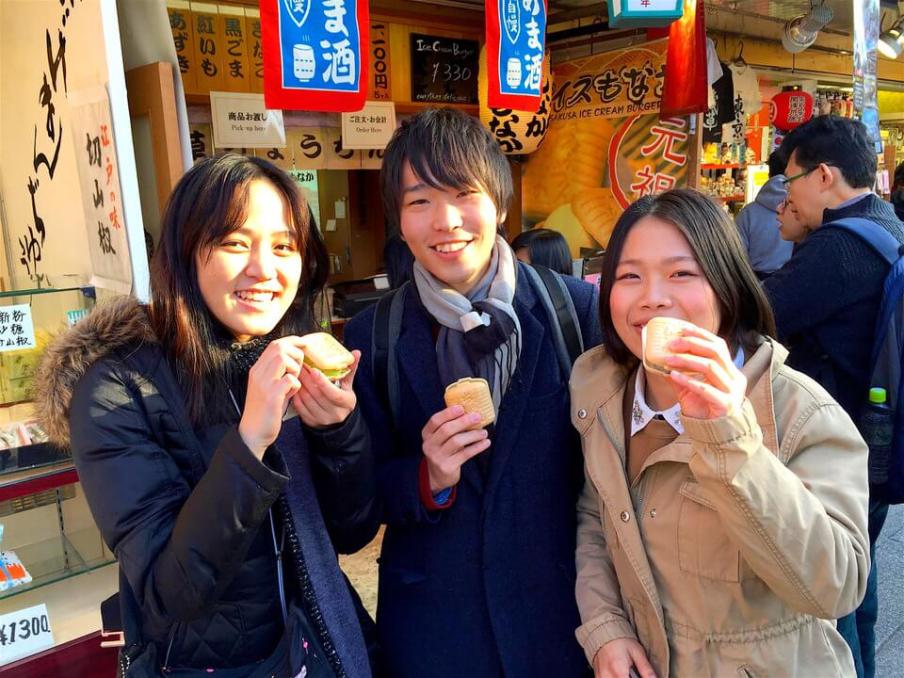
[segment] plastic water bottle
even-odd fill
[[[894,413],[887,403],[887,394],[885,388],[871,388],[869,394],[869,402],[862,416],[860,429],[869,449],[869,483],[874,484],[882,484],[888,481],[889,467],[894,430]]]

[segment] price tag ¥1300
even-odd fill
[[[0,616],[0,665],[28,656],[45,649],[52,647],[54,643],[47,609],[45,603]]]

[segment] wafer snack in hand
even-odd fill
[[[693,329],[694,325],[683,320],[667,317],[655,317],[648,321],[642,330],[643,364],[646,369],[668,375],[672,371],[665,363],[665,358],[675,354],[666,347],[673,340],[680,337],[683,329]]]
[[[462,406],[466,413],[478,413],[482,416],[480,422],[473,428],[484,428],[495,421],[495,410],[490,389],[486,380],[481,378],[463,378],[446,387],[444,397],[447,407],[458,405]]]

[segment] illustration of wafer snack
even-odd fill
[[[487,380],[480,378],[463,378],[447,386],[444,393],[444,399],[448,408],[457,405],[462,406],[466,413],[480,413],[481,419],[473,428],[483,428],[494,422],[496,417],[491,392]]]
[[[571,207],[582,228],[596,240],[603,248],[608,245],[609,239],[622,210],[611,190],[607,188],[590,188],[580,192],[571,200]]]
[[[522,178],[522,197],[525,214],[544,217],[563,204],[568,204],[577,193],[586,189],[601,186],[605,175],[607,151],[613,128],[608,119],[594,118],[585,120],[560,122],[550,127],[542,147],[531,155],[524,167]]]

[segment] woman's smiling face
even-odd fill
[[[645,216],[636,222],[626,237],[612,286],[609,303],[614,328],[625,345],[639,360],[642,356],[641,330],[650,319],[657,316],[680,318],[715,333],[719,330],[721,317],[718,298],[704,274],[686,238],[676,226],[654,216]]]

